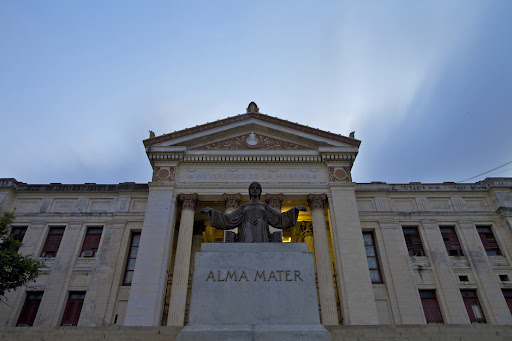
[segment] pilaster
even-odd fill
[[[175,221],[175,204],[174,187],[164,183],[154,183],[150,185],[147,205],[133,279],[124,322],[125,326],[157,326],[161,323],[167,278],[167,270],[169,262]],[[162,177],[168,173],[162,172]]]
[[[477,283],[477,291],[480,298],[480,302],[484,308],[486,314],[487,322],[495,324],[512,324],[512,317],[509,310],[498,282],[498,278],[492,267],[474,223],[468,220],[460,221],[462,233],[462,242],[465,243],[470,251],[468,257],[471,264],[475,270],[475,276]]]
[[[470,322],[461,296],[457,278],[453,270],[451,262],[443,239],[438,225],[435,220],[421,220],[425,238],[425,249],[433,266],[432,268],[437,288],[437,297],[441,304],[445,323],[454,324],[462,324]]]
[[[355,187],[353,183],[343,185],[331,186],[331,192],[333,207],[330,207],[331,222],[339,283],[338,287],[340,299],[342,303],[342,312],[344,324],[349,325],[371,325],[379,323],[367,261],[355,194]]]
[[[392,219],[378,221],[380,226],[383,239],[383,244],[381,247],[385,248],[387,256],[387,262],[389,266],[390,276],[386,280],[387,285],[391,292],[390,296],[396,300],[398,307],[399,315],[396,322],[403,324],[423,324],[425,321],[418,290],[415,283],[413,275],[409,268],[409,258],[402,230],[400,225]]]

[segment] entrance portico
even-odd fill
[[[250,182],[259,181],[263,188],[262,201],[284,211],[295,205],[309,206],[309,211],[300,213],[297,227],[282,231],[284,240],[291,240],[291,236],[305,223],[312,226],[321,320],[324,325],[351,324],[379,324],[356,205],[355,189],[351,179],[350,170],[357,154],[360,141],[260,114],[255,104],[251,103],[244,114],[177,132],[144,140],[146,150],[154,171],[135,269],[124,325],[157,326],[162,324],[162,316],[167,315],[167,325],[182,326],[186,321],[186,309],[193,234],[194,222],[208,222],[207,216],[198,212],[206,205],[224,211],[232,210],[238,205],[248,201],[247,188]],[[223,241],[222,231],[214,231],[207,225],[201,242]],[[170,295],[169,310],[164,312],[165,295]],[[172,274],[172,284],[170,291],[166,284]],[[174,252],[172,246],[176,237],[178,246]],[[175,266],[169,272],[171,261]],[[220,240],[214,236],[220,232]],[[311,233],[306,236],[311,241]]]

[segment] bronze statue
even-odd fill
[[[208,213],[211,226],[218,229],[227,230],[239,227],[238,242],[252,243],[255,242],[269,242],[273,241],[269,231],[269,225],[279,229],[284,229],[292,227],[296,225],[299,211],[307,211],[306,207],[301,206],[297,206],[287,211],[282,213],[276,210],[269,205],[261,202],[260,198],[262,190],[260,183],[256,182],[252,182],[249,186],[250,201],[240,206],[230,213],[226,214],[214,209],[207,207],[202,209],[200,213]]]

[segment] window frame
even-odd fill
[[[426,322],[429,324],[444,324],[444,320],[441,308],[439,302],[437,298],[436,290],[432,289],[420,289],[419,292],[420,297],[425,318]],[[439,318],[437,320],[434,318],[431,318],[438,314]],[[433,310],[437,310],[432,314]]]
[[[20,226],[11,226],[11,231],[10,233],[12,237],[16,240],[20,241],[20,243],[22,243],[28,229],[28,226],[24,225]],[[22,233],[15,233],[16,229],[17,231],[19,229],[23,231]],[[20,237],[21,235],[21,239]]]
[[[409,256],[412,257],[425,257],[426,253],[424,248],[418,226],[402,226],[402,230],[406,244]],[[407,231],[406,233],[406,229],[409,230],[413,230],[416,232]],[[421,248],[418,247],[418,243],[419,245]]]
[[[498,241],[493,232],[492,225],[476,225],[476,228],[486,253],[489,256],[501,256],[502,254]],[[481,231],[486,228],[489,231]]]
[[[57,254],[61,244],[63,236],[65,232],[66,228],[65,226],[51,226],[48,231],[44,245],[40,254],[40,257],[47,258],[55,258]],[[49,247],[52,242],[57,245],[55,250]],[[49,257],[48,253],[53,253],[53,255]],[[56,231],[62,231],[62,233],[56,233]]]
[[[370,268],[370,264],[368,262],[368,268],[370,272],[370,279],[372,284],[380,284],[384,283],[383,280],[380,263],[379,258],[377,251],[375,239],[375,235],[373,231],[364,231],[362,232],[363,236],[363,240],[367,259],[367,262],[369,258],[374,258],[376,263],[376,268]],[[376,270],[379,276],[379,281],[373,281],[371,276],[371,272]],[[371,239],[372,243],[371,245],[367,245],[365,240],[364,235],[369,235]],[[373,252],[374,256],[369,256],[367,250],[367,246],[371,246],[373,248]]]
[[[103,234],[103,226],[89,226],[91,227],[87,227],[87,228],[82,245],[81,251],[80,252],[80,256],[84,258],[84,252],[88,251],[92,251],[92,257],[96,257],[95,256],[99,249],[99,245]],[[96,232],[92,233],[93,230],[101,230],[99,234]]]
[[[460,290],[463,301],[466,308],[467,313],[471,323],[487,323],[484,312],[480,303],[478,297],[476,290]],[[477,318],[474,314],[474,309],[472,308],[473,304],[471,303],[476,303],[476,305],[479,309],[482,315],[482,318]]]
[[[444,225],[440,226],[440,230],[447,252],[449,256],[464,256],[464,252],[461,245],[454,225]],[[443,232],[443,229],[446,230],[452,230],[448,232],[446,231]]]
[[[131,282],[127,282],[127,276],[128,272],[134,272],[134,268],[132,269],[128,269],[130,263],[130,259],[136,261],[138,253],[138,249],[140,246],[141,232],[139,231],[132,231],[131,233],[130,240],[129,249],[123,274],[123,277],[122,286],[131,286],[132,280],[129,281]],[[138,243],[136,246],[137,250],[137,254],[134,258],[132,254],[135,246],[134,245],[134,241],[136,236],[140,236],[138,238]],[[133,267],[135,267],[135,263],[134,261]],[[133,276],[132,274],[132,278],[133,280]]]
[[[33,326],[33,324],[37,315],[38,310],[44,293],[43,291],[27,291],[26,294],[25,300],[17,321],[16,326]],[[31,298],[30,295],[36,296],[38,298]],[[30,309],[30,311],[26,310]],[[24,318],[24,320],[21,319]]]

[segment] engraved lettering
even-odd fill
[[[256,274],[254,280],[255,282],[259,276],[260,279],[263,279],[263,281],[266,281],[265,273],[264,269],[261,273],[260,275],[259,271],[256,271]]]
[[[221,272],[222,271],[218,270],[218,276],[217,281],[226,281],[222,279],[220,277]]]
[[[228,269],[226,277],[226,282],[228,279],[229,278],[234,279],[234,281],[237,281],[236,276],[236,270],[231,273]]]
[[[268,280],[269,282],[272,277],[273,277],[276,282],[277,280],[277,279],[273,271],[272,270],[269,276]]]
[[[211,272],[210,270],[210,272],[206,280],[207,281],[211,278],[214,282],[215,280],[214,275],[212,270]]]
[[[279,270],[277,271],[279,274],[279,281],[282,281],[282,277],[281,277],[283,272],[285,272],[283,270]]]
[[[245,281],[249,281],[245,273],[245,271],[243,271],[241,277],[240,275],[239,281],[243,280],[241,279],[244,278],[247,280]]]
[[[291,276],[291,272],[290,270],[286,270],[286,281],[292,281]],[[290,280],[289,278],[290,275]]]
[[[297,276],[301,281],[303,281],[301,277],[300,276],[300,271],[296,270],[294,272],[294,281],[295,281],[297,280]]]

